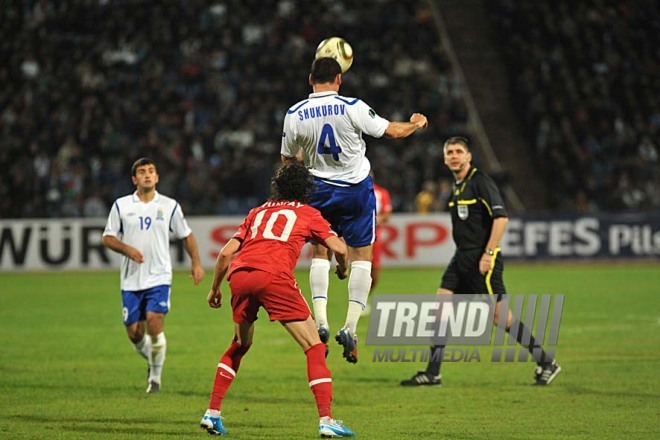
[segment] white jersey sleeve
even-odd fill
[[[366,144],[362,137],[363,133],[377,138],[382,136],[390,122],[379,116],[365,103],[359,99],[340,96],[333,92],[312,93],[308,100],[301,101],[289,109],[285,117],[282,137],[281,154],[292,158],[301,149],[304,162],[314,176],[328,180],[352,184],[361,182],[369,175],[370,164],[366,156]]]
[[[117,203],[119,203],[115,201],[111,208],[105,228],[102,236],[110,236],[119,237],[121,233],[121,220]]]
[[[349,113],[353,121],[354,125],[364,133],[375,138],[379,138],[383,136],[389,124],[389,121],[381,117],[363,101],[360,100],[351,108]]]
[[[189,236],[192,232],[184,216],[181,206],[177,203],[171,218],[170,223],[170,230],[176,238],[183,239]]]

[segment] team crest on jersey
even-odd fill
[[[469,206],[467,205],[458,205],[457,208],[458,217],[462,220],[466,220],[468,218],[469,214]]]
[[[156,220],[164,220],[164,215],[162,209],[158,209],[157,213]]]

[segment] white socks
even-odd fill
[[[327,317],[327,301],[329,282],[330,261],[322,258],[313,258],[310,267],[310,285],[315,319],[317,327],[324,327],[329,329],[329,325]]]
[[[145,333],[143,336],[142,340],[138,342],[133,344],[135,351],[139,354],[144,358],[148,360],[152,349],[151,338]]]
[[[150,372],[149,381],[153,381],[160,384],[162,371],[166,353],[166,339],[164,333],[162,332],[154,337],[148,337],[151,341],[151,353],[148,360],[149,362]]]
[[[361,314],[367,303],[372,280],[371,275],[371,271],[372,263],[368,261],[355,261],[351,263],[351,269],[348,282],[349,298],[348,311],[344,328],[347,328],[355,336],[358,322]]]
[[[358,322],[361,314],[367,303],[372,281],[371,274],[372,263],[368,261],[355,261],[351,263],[351,268],[348,283],[349,300],[345,326],[353,335],[355,335]],[[327,316],[327,307],[329,280],[330,261],[322,258],[313,258],[310,269],[310,285],[312,297],[314,313],[317,327],[321,327],[330,328]]]

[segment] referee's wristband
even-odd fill
[[[494,256],[494,250],[490,249],[486,249],[485,248],[484,253],[490,256]]]

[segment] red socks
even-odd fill
[[[233,340],[230,346],[220,359],[216,373],[212,392],[208,408],[220,410],[223,399],[233,380],[240,365],[241,359],[249,349],[250,345],[243,347]]]
[[[332,385],[331,373],[327,366],[325,358],[325,345],[320,343],[313,346],[305,352],[307,359],[307,369],[309,385],[314,395],[318,409],[319,417],[331,417]]]
[[[331,417],[332,385],[331,373],[327,367],[325,357],[325,345],[320,343],[313,346],[305,352],[307,359],[307,370],[309,385],[314,395],[318,409],[319,417]],[[251,346],[241,346],[236,341],[232,341],[231,345],[223,355],[218,365],[208,409],[220,410],[223,398],[231,385],[238,370],[242,358]]]

